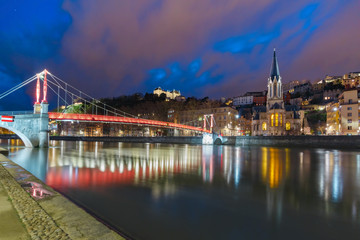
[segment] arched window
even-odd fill
[[[267,126],[266,122],[263,122],[262,125],[262,130],[265,131],[267,130]]]
[[[279,115],[277,112],[275,115],[275,125],[276,127],[279,126]]]
[[[279,98],[282,98],[282,94],[281,85],[281,81],[279,84]]]
[[[284,115],[280,114],[280,126],[283,126],[283,116]]]
[[[286,122],[286,129],[288,132],[291,128],[291,126],[290,122]]]
[[[274,114],[271,114],[271,125],[273,128],[274,124]]]
[[[273,86],[273,91],[274,89],[273,96],[276,97],[277,97],[277,83],[274,83]]]

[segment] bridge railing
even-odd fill
[[[33,114],[33,110],[25,110],[23,111],[0,111],[0,115],[20,115],[29,114]]]

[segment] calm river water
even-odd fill
[[[360,151],[323,149],[251,147],[151,144],[84,142],[51,142],[52,147],[45,150],[25,148],[17,145],[20,141],[12,140],[2,140],[1,145],[10,148],[9,158],[28,170],[52,187],[79,204],[115,228],[136,239],[360,239]]]

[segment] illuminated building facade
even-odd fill
[[[359,114],[360,116],[359,107],[359,90],[357,89],[353,89],[351,90],[345,91],[340,95],[339,99],[340,103],[339,112],[340,129],[340,133],[344,135],[358,135],[359,133]]]
[[[286,93],[291,91],[291,94],[294,90],[294,87],[301,84],[300,83],[298,80],[293,80],[295,81],[292,81],[288,83],[284,83],[283,86],[283,92]]]
[[[179,112],[180,123],[186,125],[199,127],[203,127],[204,114],[205,115],[213,114],[215,122],[213,129],[214,132],[220,134],[227,136],[244,135],[241,131],[240,123],[240,119],[238,117],[238,111],[231,107],[225,106],[227,107],[222,107],[202,109],[183,111]]]
[[[265,105],[266,101],[266,91],[261,91],[263,92],[248,92],[246,93],[242,96],[234,97],[233,100],[233,106],[238,106],[251,105]]]
[[[168,91],[164,91],[166,90],[161,89],[161,87],[156,88],[153,92],[153,94],[160,96],[161,94],[165,94],[166,96],[166,98],[174,100],[178,97],[182,96],[181,95],[180,91],[176,90]]]
[[[283,95],[282,83],[275,51],[274,52],[273,59],[270,76],[268,79],[268,88],[266,108],[262,107],[254,108],[254,112],[252,124],[252,135],[256,136],[259,135],[287,135],[292,134],[296,135],[301,133],[301,122],[298,106],[286,105],[284,104]]]
[[[339,102],[330,102],[326,107],[327,118],[326,123],[326,134],[329,135],[336,135],[340,134],[340,117]]]

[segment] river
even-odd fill
[[[24,148],[19,140],[1,140],[1,146],[10,149],[9,158],[29,171],[46,183],[116,229],[135,239],[360,239],[360,150],[335,150],[331,149],[216,146],[133,143],[118,143],[51,141],[50,149],[32,149]]]

